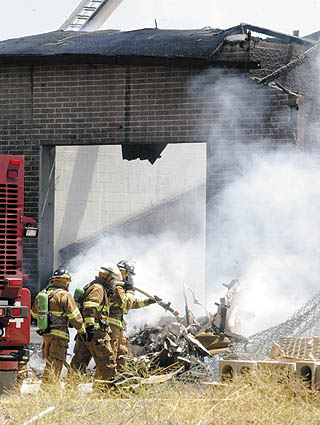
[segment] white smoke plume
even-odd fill
[[[239,160],[242,172],[221,192],[219,205],[212,220],[213,224],[212,232],[215,242],[210,253],[212,273],[212,285],[208,290],[210,295],[216,294],[218,282],[228,282],[234,278],[238,278],[243,289],[239,307],[244,312],[241,333],[248,335],[282,322],[318,291],[320,271],[320,241],[318,235],[320,224],[319,210],[320,206],[320,191],[316,184],[320,176],[319,162],[309,154],[290,149],[271,153],[255,153]]]
[[[310,297],[317,292],[320,268],[319,257],[320,253],[319,228],[320,191],[316,183],[320,176],[318,156],[299,149],[294,144],[278,147],[270,140],[263,136],[264,122],[270,109],[267,96],[263,96],[263,90],[242,76],[225,75],[221,72],[211,71],[193,81],[192,90],[206,98],[211,97],[213,102],[220,107],[212,122],[208,143],[213,155],[209,165],[211,176],[221,180],[210,212],[208,233],[209,242],[207,288],[208,299],[224,296],[225,290],[220,283],[228,283],[235,278],[241,281],[242,294],[238,300],[242,326],[238,331],[247,336],[284,321]],[[243,136],[252,125],[252,107],[261,114],[260,132],[255,142],[249,130],[250,144]],[[286,114],[284,109],[275,122],[275,126],[280,125],[284,130],[290,129],[293,112]],[[228,134],[223,134],[223,129],[229,127]]]
[[[212,100],[221,106],[219,112],[213,116],[208,135],[208,128],[199,128],[200,137],[206,135],[215,155],[209,165],[211,171],[218,175],[231,164],[231,170],[222,190],[217,194],[209,221],[208,236],[210,250],[207,254],[208,266],[206,305],[210,311],[215,311],[214,302],[224,295],[225,289],[220,285],[236,278],[240,280],[242,291],[238,306],[242,316],[240,332],[247,336],[284,321],[310,297],[317,292],[320,273],[320,240],[318,236],[320,225],[320,192],[316,184],[320,176],[319,160],[311,153],[304,152],[293,145],[272,150],[270,140],[259,138],[259,143],[250,143],[250,149],[244,140],[238,141],[246,124],[248,129],[251,124],[250,113],[259,107],[262,122],[270,107],[266,99],[255,85],[242,76],[240,78],[209,72],[192,82],[190,91],[209,104]],[[137,261],[136,285],[171,302],[175,308],[183,309],[182,289],[184,282],[193,289],[199,299],[203,301],[204,255],[203,247],[198,239],[182,242],[172,233],[156,237],[150,236],[122,237],[118,236],[102,239],[96,247],[74,259],[70,266],[74,277],[72,286],[82,286],[92,280],[96,273],[95,269],[107,262],[129,259]],[[163,314],[161,308],[154,305],[128,315],[129,327],[155,323]],[[280,121],[284,128],[290,127],[290,115],[283,114]],[[221,137],[226,118],[229,122],[229,137]]]
[[[97,273],[97,269],[110,261],[116,263],[123,259],[136,261],[136,275],[134,281],[136,286],[153,295],[159,295],[165,302],[172,301],[172,307],[179,310],[183,313],[183,284],[187,283],[198,294],[203,296],[204,266],[202,239],[180,242],[173,233],[159,236],[130,236],[126,237],[115,235],[101,239],[97,245],[83,255],[78,256],[70,263],[69,268],[73,278],[70,290],[73,294],[75,287],[81,287],[93,280]],[[130,312],[126,317],[129,331],[133,326],[139,327],[148,324],[156,324],[161,317],[170,314],[157,305],[152,305],[145,308]],[[136,297],[142,299],[147,298],[136,291]]]

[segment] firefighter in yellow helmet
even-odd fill
[[[48,327],[46,330],[39,332],[43,337],[42,355],[46,362],[45,368],[43,373],[42,382],[48,382],[51,378],[60,376],[62,368],[66,361],[66,357],[69,339],[69,333],[68,328],[69,322],[77,331],[80,337],[85,338],[85,328],[81,314],[72,296],[68,291],[69,285],[71,281],[71,276],[65,269],[57,269],[50,278],[49,285],[45,290],[48,296]],[[32,317],[37,319],[38,315],[38,300],[39,294],[38,294],[33,305],[31,312]]]
[[[93,357],[96,364],[95,381],[95,387],[102,387],[109,386],[110,382],[116,375],[116,364],[114,354],[110,342],[108,321],[109,311],[109,295],[113,293],[116,282],[121,278],[121,274],[118,268],[115,264],[109,263],[104,266],[106,267],[101,267],[98,274],[93,281],[84,287],[82,314],[86,329],[87,338],[85,342],[80,338],[76,338],[76,343],[74,349],[74,355],[71,362],[71,367],[76,370],[85,371],[92,357]],[[119,302],[123,302],[120,298]]]
[[[119,267],[122,277],[124,283],[119,282],[116,286],[115,291],[115,296],[111,299],[109,317],[109,323],[111,330],[111,343],[119,370],[125,363],[123,356],[130,354],[130,348],[125,333],[126,323],[123,316],[131,309],[137,309],[149,306],[151,304],[156,302],[152,299],[148,298],[143,300],[136,299],[133,288],[133,277],[135,274],[135,262],[123,260],[116,265]],[[117,301],[122,299],[122,304]]]

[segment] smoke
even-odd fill
[[[297,149],[295,143],[277,146],[268,136],[268,131],[285,132],[295,139],[294,111],[284,107],[274,118],[270,101],[270,88],[259,88],[247,78],[211,71],[192,82],[191,90],[206,101],[220,106],[213,116],[208,135],[209,166],[211,202],[208,223],[207,268],[209,285],[207,289],[207,300],[217,299],[226,292],[220,285],[236,278],[240,280],[242,290],[238,300],[241,327],[238,331],[247,336],[284,321],[312,295],[318,290],[320,242],[318,236],[319,224],[320,193],[316,183],[320,175],[318,158],[313,154]],[[199,130],[202,135],[209,129],[203,127]]]
[[[243,172],[221,192],[219,203],[211,222],[214,241],[211,252],[212,286],[209,290],[210,295],[216,292],[218,282],[227,282],[236,277],[240,280],[243,290],[239,302],[239,307],[243,312],[242,331],[246,336],[284,321],[312,295],[317,292],[320,272],[320,242],[318,236],[320,221],[319,215],[320,201],[320,191],[315,183],[320,177],[319,162],[309,154],[287,149],[282,151],[272,153],[260,152],[249,155],[245,158],[239,158],[239,166]]]
[[[284,321],[317,291],[320,272],[320,242],[318,236],[320,224],[320,193],[316,183],[320,177],[319,159],[311,152],[306,152],[297,148],[295,142],[295,111],[285,106],[276,115],[270,102],[271,88],[259,88],[243,74],[238,76],[226,73],[210,71],[194,79],[190,84],[189,93],[197,98],[203,107],[203,118],[199,124],[199,136],[207,141],[209,157],[208,168],[210,201],[207,234],[207,281],[206,306],[211,311],[215,311],[214,302],[226,293],[221,284],[236,278],[240,280],[242,290],[238,298],[238,309],[242,326],[238,331],[247,336]],[[136,260],[137,266],[136,285],[171,302],[175,308],[183,309],[182,289],[184,282],[193,289],[201,301],[203,295],[204,263],[203,241],[199,238],[192,238],[182,242],[174,232],[156,236],[124,236],[114,235],[101,239],[97,245],[88,252],[75,258],[69,266],[73,276],[73,287],[83,286],[94,278],[97,268],[107,261],[117,262],[122,259]],[[156,323],[164,313],[158,305],[152,305],[142,311],[130,312],[128,316],[129,327]],[[276,135],[280,139],[284,131],[293,142],[286,145],[275,144]]]
[[[153,295],[159,295],[165,302],[172,301],[172,307],[181,311],[183,309],[182,292],[184,283],[188,283],[198,294],[203,295],[204,268],[203,249],[203,238],[180,241],[174,233],[165,233],[159,236],[129,236],[113,235],[103,238],[90,250],[84,254],[76,257],[70,264],[69,269],[73,277],[70,290],[73,294],[75,287],[81,287],[93,280],[97,273],[97,268],[110,261],[116,263],[123,259],[136,261],[136,275],[134,281],[136,286]],[[131,312],[125,318],[128,323],[128,331],[134,326],[139,327],[148,324],[156,324],[161,317],[171,315],[157,305],[153,305]],[[147,298],[137,292],[135,296],[141,300]]]
[[[320,125],[319,114],[320,106],[319,102],[320,96],[320,50],[319,41],[316,49],[312,52],[311,59],[309,62],[304,64],[305,68],[301,79],[300,77],[297,83],[307,88],[307,100],[304,105],[303,116],[304,121],[308,124],[304,129],[307,142],[313,149],[317,149],[320,145]],[[310,69],[310,61],[312,63],[311,71]]]

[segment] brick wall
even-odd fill
[[[319,132],[319,125],[320,99],[319,95],[320,91],[320,80],[319,76],[320,64],[320,49],[317,45],[299,64],[289,71],[284,73],[274,80],[287,90],[297,94],[298,98],[299,116],[299,140],[305,147],[317,149],[320,141]],[[263,78],[287,63],[296,60],[303,53],[311,48],[308,47],[290,44],[271,43],[263,41],[251,42],[251,59],[261,61],[261,69],[252,71],[253,76],[259,78]]]
[[[289,62],[296,59],[298,56],[306,50],[305,46],[295,44],[277,43],[272,43],[262,40],[257,39],[250,42],[250,56],[252,60],[259,61],[261,64],[261,68],[252,71],[252,75],[257,77],[262,78],[268,75]]]
[[[269,140],[276,143],[295,140],[296,118],[288,104],[295,102],[294,98],[269,88],[258,88],[248,81],[246,76],[237,71],[224,71],[219,74],[198,70],[158,67],[111,67],[104,65],[72,65],[74,66],[0,67],[0,152],[4,154],[22,154],[26,156],[25,214],[38,219],[40,145],[63,145],[114,144],[134,142],[192,142],[197,140],[210,141],[208,149],[210,169],[216,169],[216,146],[222,149],[226,140],[235,139],[245,141]],[[222,106],[226,99],[215,91],[201,89],[215,84],[219,78],[222,86],[230,86],[234,75],[238,75],[246,84],[237,89],[237,96],[246,107],[237,114],[237,132],[230,119],[230,112]],[[29,287],[34,290],[37,286],[37,242],[25,242],[25,271],[30,274]],[[213,197],[217,184],[209,184],[209,198]],[[213,172],[209,170],[208,179],[217,179]],[[222,80],[222,76],[228,75],[232,80]],[[251,85],[250,92],[245,88]]]
[[[33,87],[32,80],[32,69],[25,67],[0,67],[0,154],[10,154],[25,155],[25,196],[24,211],[25,215],[38,220],[39,166],[39,143],[36,139],[32,126],[32,91]],[[37,252],[37,241],[33,239],[25,239],[24,244],[24,272],[29,275],[29,286],[33,289],[36,285],[38,275]]]

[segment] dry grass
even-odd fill
[[[206,425],[210,424],[219,425],[273,425],[278,424],[311,425],[320,423],[320,392],[311,390],[307,384],[296,378],[284,375],[275,376],[265,371],[254,371],[232,382],[216,386],[200,386],[182,384],[177,382],[141,387],[133,392],[127,389],[109,392],[105,394],[97,393],[82,394],[77,389],[78,381],[87,382],[86,378],[74,377],[63,390],[58,382],[33,394],[21,394],[17,391],[6,394],[0,400],[0,423],[4,425],[22,425],[36,415],[54,405],[55,408],[32,424],[65,425],[71,424],[82,425],[121,425],[179,425]]]

